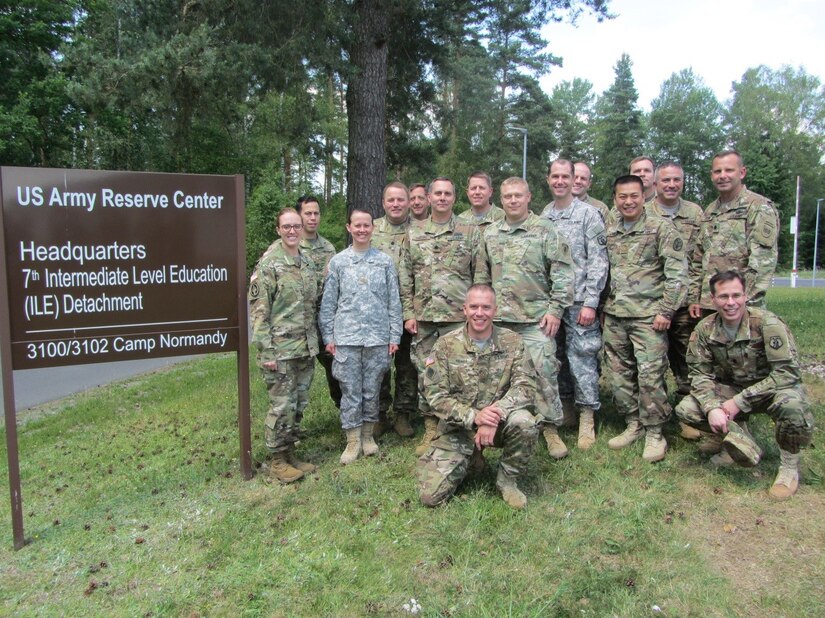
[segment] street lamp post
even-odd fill
[[[820,204],[825,198],[817,198],[817,204],[816,217],[815,232],[814,251],[813,262],[812,287],[816,287],[816,277],[818,254],[819,221],[820,215]]]
[[[527,155],[527,144],[528,132],[527,128],[513,126],[511,125],[505,125],[508,130],[523,132],[523,164],[522,166],[523,170],[522,177],[526,182]]]

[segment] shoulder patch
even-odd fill
[[[676,237],[678,238],[674,239],[673,245],[673,249],[676,251],[680,251],[682,250],[684,245],[683,241],[681,237]]]
[[[597,237],[598,244],[603,246],[607,244],[607,242],[606,235],[602,234]]]
[[[260,290],[257,281],[253,281],[251,284],[250,289],[250,297],[254,299],[258,298],[260,294]]]
[[[772,349],[776,350],[780,349],[783,345],[783,341],[781,337],[777,336],[771,336],[769,341],[769,345]]]

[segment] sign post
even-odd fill
[[[3,167],[1,171],[2,203],[1,290],[3,306],[8,308],[0,332],[2,339],[6,421],[13,520],[20,501],[12,370],[231,351],[238,353],[239,411],[242,474],[251,478],[249,423],[249,394],[243,196],[243,177]],[[16,549],[23,544],[22,509],[19,521],[13,521]]]

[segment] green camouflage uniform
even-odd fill
[[[599,212],[575,197],[572,204],[558,211],[552,201],[541,215],[554,223],[569,245],[575,272],[573,303],[565,309],[562,323],[556,336],[557,349],[556,353],[559,364],[558,382],[561,399],[574,399],[576,404],[596,410],[600,408],[598,355],[602,344],[600,325],[598,318],[589,326],[583,326],[577,323],[582,308],[587,307],[597,311],[607,279],[609,270],[604,222]]]
[[[808,404],[808,396],[802,383],[795,340],[788,328],[778,316],[765,310],[749,307],[740,324],[734,340],[730,340],[723,327],[721,318],[716,314],[706,317],[696,327],[690,341],[687,356],[691,379],[691,394],[677,405],[676,414],[683,422],[706,431],[711,431],[706,416],[725,401],[732,398],[742,411],[734,420],[743,422],[750,413],[768,413],[775,422],[775,436],[780,447],[791,453],[798,453],[801,447],[810,444],[813,428],[813,417]]]
[[[424,379],[427,396],[439,421],[436,436],[425,454],[419,458],[416,467],[420,498],[426,506],[435,506],[449,499],[466,476],[469,460],[474,450],[475,418],[477,412],[494,403],[498,404],[504,416],[499,425],[495,438],[495,447],[504,447],[499,466],[505,475],[514,478],[525,473],[537,439],[538,428],[531,410],[535,395],[535,369],[525,352],[521,337],[512,331],[494,327],[492,336],[482,350],[469,338],[466,327],[447,334],[437,341],[432,352],[433,359],[426,369]]]
[[[258,264],[250,280],[249,298],[252,327],[252,343],[257,351],[257,358],[269,392],[270,405],[265,422],[265,440],[267,448],[272,452],[285,450],[298,439],[299,427],[303,412],[308,402],[308,393],[313,373],[313,357],[318,351],[316,312],[319,287],[313,264],[302,252],[298,257],[287,256],[279,239],[272,244]],[[264,369],[262,363],[277,360],[277,370]]]
[[[476,225],[460,222],[454,214],[449,221],[443,224],[434,223],[431,218],[424,222],[410,227],[401,252],[399,278],[404,322],[410,319],[417,319],[418,331],[413,343],[412,352],[419,374],[419,408],[424,416],[432,416],[423,391],[423,373],[424,364],[438,337],[460,327],[464,320],[462,308],[467,291],[474,282],[475,270],[480,239],[480,233]]]
[[[678,394],[683,397],[690,392],[689,372],[685,357],[691,334],[699,320],[691,317],[688,310],[688,301],[687,297],[674,314],[668,333],[668,359],[670,367],[676,381]],[[671,221],[676,227],[685,243],[685,254],[689,265],[690,263],[699,233],[699,228],[703,213],[702,208],[698,204],[679,198],[676,212],[672,215],[666,212],[657,201],[646,205],[648,214],[663,217]]]
[[[687,280],[684,242],[674,225],[662,218],[649,216],[643,211],[640,217],[628,231],[621,216],[609,224],[607,230],[607,245],[611,268],[610,288],[605,306],[604,341],[606,362],[610,373],[611,388],[618,413],[624,415],[638,415],[643,426],[657,426],[668,420],[670,413],[665,378],[667,363],[667,331],[655,331],[652,326],[656,314],[670,319],[685,298]]]
[[[457,219],[461,222],[478,226],[482,234],[489,225],[501,221],[505,215],[502,208],[492,205],[490,209],[481,217],[476,217],[473,212],[472,207],[469,209],[457,215]]]
[[[525,220],[512,225],[504,219],[488,227],[484,234],[479,256],[478,281],[490,281],[496,293],[497,312],[495,319],[496,323],[516,331],[522,336],[525,348],[537,370],[538,397],[536,403],[536,414],[542,422],[561,425],[563,415],[558,392],[556,350],[555,338],[544,335],[539,326],[540,321],[547,313],[561,320],[566,307],[572,304],[574,272],[569,247],[553,223],[530,212]]]
[[[730,203],[723,203],[718,199],[707,207],[702,218],[694,252],[690,262],[690,287],[687,300],[691,304],[699,304],[704,309],[713,309],[709,286],[709,279],[718,272],[736,270],[745,280],[745,290],[751,306],[762,306],[777,264],[777,242],[779,230],[779,218],[773,203],[765,197],[748,190],[745,186]]]
[[[318,233],[315,239],[302,238],[299,244],[301,251],[310,257],[314,265],[319,283],[319,297],[318,302],[320,306],[320,295],[323,289],[324,276],[329,261],[336,253],[334,245]],[[333,358],[322,346],[316,358],[324,369],[330,395],[336,407],[340,409],[341,393],[340,386],[332,373]],[[319,329],[317,340],[322,341]]]
[[[603,202],[599,200],[594,198],[587,193],[584,199],[578,198],[583,202],[596,208],[599,212],[604,222],[607,222],[609,216],[610,210],[607,205]]]
[[[417,371],[411,357],[412,335],[403,329],[398,351],[394,355],[395,377],[395,393],[393,398],[391,390],[391,372],[386,373],[381,385],[379,408],[382,413],[386,413],[392,404],[395,414],[413,415],[418,408],[418,378]],[[391,223],[385,216],[376,220],[371,243],[373,247],[387,254],[392,258],[397,271],[400,270],[400,264],[402,247],[410,225],[409,220],[397,225]]]

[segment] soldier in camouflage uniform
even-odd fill
[[[655,162],[650,158],[646,156],[635,157],[630,163],[629,168],[629,174],[638,176],[642,179],[644,190],[644,203],[652,202],[656,195],[655,174]]]
[[[395,395],[393,399],[391,390],[392,376],[390,370],[386,373],[381,385],[379,417],[379,422],[375,428],[375,437],[380,436],[389,424],[387,420],[387,412],[392,404],[395,418],[392,427],[401,437],[411,437],[415,432],[408,421],[418,408],[418,378],[416,369],[411,357],[412,335],[404,329],[401,336],[399,348],[394,357],[395,373]],[[399,182],[392,182],[385,187],[383,193],[383,205],[385,216],[376,220],[371,246],[391,256],[397,271],[400,266],[401,249],[410,225],[409,195],[406,186]]]
[[[492,181],[489,175],[481,170],[472,173],[468,179],[466,193],[471,206],[469,210],[463,212],[458,215],[458,221],[476,224],[483,234],[484,229],[491,224],[504,219],[504,213],[502,209],[493,205],[492,200],[493,190]]]
[[[439,338],[434,347],[424,377],[427,396],[439,420],[436,434],[430,446],[417,462],[416,471],[421,502],[431,507],[444,503],[452,496],[466,475],[474,448],[503,447],[496,484],[506,503],[514,508],[524,508],[527,499],[517,486],[517,480],[525,473],[536,442],[538,430],[531,410],[535,394],[535,370],[518,334],[503,328],[494,327],[492,321],[496,311],[495,293],[488,285],[476,284],[468,291],[463,310],[466,317],[465,327]]]
[[[303,196],[297,200],[296,209],[302,218],[303,226],[303,235],[300,245],[301,251],[307,255],[315,266],[320,291],[322,286],[326,269],[329,261],[336,252],[335,247],[325,238],[317,232],[320,222],[320,207],[317,199],[312,196]],[[324,368],[330,395],[336,407],[340,409],[341,390],[337,380],[333,377],[332,370],[333,357],[325,349],[321,349],[317,356],[318,361]],[[319,331],[317,339],[321,339]]]
[[[362,452],[368,456],[379,452],[372,433],[378,420],[380,387],[383,376],[388,370],[391,356],[397,351],[402,329],[401,308],[396,271],[392,259],[384,253],[370,246],[373,229],[372,215],[364,210],[352,209],[346,228],[353,238],[353,244],[330,260],[319,315],[319,323],[326,350],[334,357],[333,372],[342,389],[340,416],[347,440],[347,446],[340,460],[342,464],[353,463]]]
[[[665,161],[658,166],[655,173],[656,187],[656,198],[645,205],[648,214],[669,219],[676,227],[683,239],[686,258],[690,262],[698,235],[699,225],[703,212],[700,206],[681,197],[684,186],[684,173],[681,165],[673,161]],[[689,314],[687,298],[673,315],[668,333],[668,360],[677,385],[677,393],[681,398],[690,392],[690,383],[685,355],[690,336],[698,320]],[[699,437],[683,430],[683,437],[695,439]]]
[[[257,350],[257,361],[267,385],[270,403],[265,422],[265,444],[273,459],[270,466],[270,475],[281,482],[292,482],[315,469],[314,465],[297,460],[294,451],[303,412],[308,402],[308,393],[313,373],[313,357],[318,351],[317,328],[315,318],[319,287],[313,264],[299,249],[302,223],[300,216],[294,209],[284,208],[278,216],[278,232],[281,238],[272,245],[257,265],[251,278],[249,292],[250,313],[252,324],[252,344]]]
[[[747,189],[742,182],[747,172],[737,151],[723,151],[713,158],[711,177],[720,197],[708,206],[701,221],[697,242],[690,264],[689,310],[693,317],[699,318],[712,312],[713,308],[708,282],[713,273],[734,269],[744,276],[749,305],[764,307],[764,297],[770,285],[777,263],[777,242],[779,230],[778,214],[770,200]]]
[[[526,349],[538,371],[536,413],[541,423],[550,456],[559,459],[567,455],[567,448],[557,433],[563,418],[558,391],[555,335],[559,328],[564,309],[572,303],[573,270],[568,246],[553,224],[529,211],[529,204],[532,196],[524,179],[513,177],[504,181],[500,186],[501,202],[505,210],[505,219],[488,227],[484,234],[480,255],[477,280],[491,281],[498,298],[497,324],[521,334]]]
[[[728,433],[728,423],[735,418],[739,423],[750,414],[759,412],[769,414],[776,424],[775,437],[780,449],[780,469],[769,494],[774,500],[787,500],[798,488],[800,449],[810,443],[813,429],[813,418],[808,403],[808,396],[802,383],[796,345],[792,334],[779,317],[761,308],[748,307],[746,303],[745,279],[739,272],[727,271],[713,275],[709,282],[712,301],[718,311],[700,322],[695,329],[690,342],[687,358],[690,366],[692,393],[677,405],[676,413],[682,421],[705,431],[711,430],[719,437],[716,441],[721,449],[721,437]],[[734,463],[728,454],[723,453],[715,458],[718,465]]]
[[[405,329],[414,335],[413,352],[419,375],[419,407],[425,422],[425,432],[422,442],[416,450],[419,455],[424,452],[435,433],[437,422],[423,394],[423,370],[430,357],[430,352],[437,338],[463,325],[462,304],[467,291],[474,281],[475,267],[480,239],[479,231],[476,225],[459,222],[453,212],[455,197],[454,184],[449,178],[436,178],[431,184],[428,193],[432,213],[429,220],[410,227],[402,249],[399,276]]]
[[[609,213],[609,208],[605,203],[589,195],[589,190],[592,184],[592,175],[589,167],[584,161],[579,161],[574,163],[575,174],[572,189],[573,196],[587,204],[596,208],[599,212],[603,221],[607,221]]]
[[[579,415],[578,447],[586,450],[595,443],[594,414],[600,408],[598,355],[602,344],[599,320],[596,315],[601,295],[607,280],[609,268],[603,219],[596,209],[577,199],[572,193],[575,171],[573,163],[560,158],[549,166],[547,180],[554,199],[545,209],[541,216],[552,221],[569,245],[575,272],[573,303],[565,308],[562,323],[556,336],[557,352],[560,368],[558,377],[559,389],[566,424],[575,425],[576,405]]]
[[[662,218],[647,215],[644,208],[643,186],[640,178],[632,175],[619,177],[614,184],[614,194],[619,215],[607,228],[607,244],[611,270],[610,288],[604,308],[604,336],[605,356],[617,411],[626,418],[627,430],[609,441],[608,446],[615,449],[626,447],[645,435],[644,460],[654,462],[663,459],[668,448],[661,429],[670,416],[665,377],[667,366],[667,332],[672,316],[684,300],[687,282],[684,242],[673,224]]]

